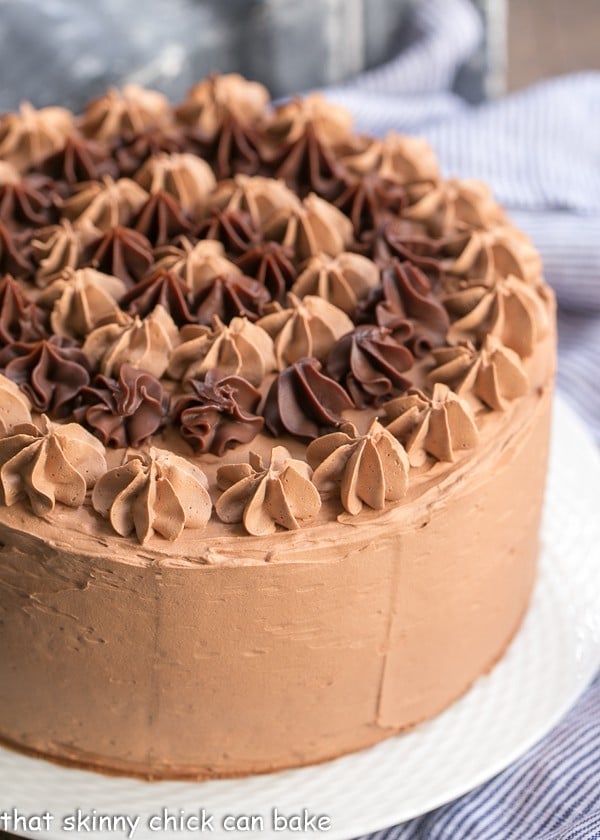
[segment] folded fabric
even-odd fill
[[[545,81],[529,89],[479,106],[470,106],[450,90],[458,67],[470,56],[482,37],[482,21],[469,0],[422,0],[414,6],[410,27],[413,40],[394,60],[343,86],[326,90],[327,95],[354,113],[358,129],[381,135],[390,130],[422,135],[432,142],[445,175],[481,179],[490,184],[498,200],[507,207],[515,223],[529,233],[543,256],[546,276],[555,289],[559,304],[559,387],[600,442],[600,389],[597,384],[600,361],[600,106],[600,74],[584,73]],[[379,840],[588,840],[600,837],[600,675],[568,716],[547,737],[503,773],[462,798],[420,818],[372,835]]]

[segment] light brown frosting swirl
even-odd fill
[[[10,506],[27,497],[35,514],[42,517],[51,512],[57,502],[73,507],[78,507],[83,503],[87,490],[107,471],[103,445],[92,435],[76,423],[53,424],[42,414],[41,429],[32,424],[23,424],[15,427],[10,435],[0,438],[0,481],[3,492],[5,505]]]
[[[436,182],[439,178],[439,169],[435,153],[427,141],[419,137],[403,136],[395,132],[389,132],[383,140],[367,137],[361,137],[352,149],[341,156],[341,162],[354,174],[359,176],[375,172],[380,177],[404,186],[418,182]]]
[[[42,160],[52,153],[62,148],[68,135],[73,132],[73,116],[69,110],[58,107],[47,107],[36,110],[29,102],[23,102],[18,113],[4,114],[0,120],[0,158],[12,164],[20,171],[24,171],[31,165]]]
[[[539,284],[542,272],[541,259],[527,235],[507,224],[492,224],[486,230],[475,230],[449,244],[448,249],[457,251],[457,255],[443,260],[442,267],[447,274],[454,275],[460,280],[465,277],[482,285],[491,286],[499,278],[506,278],[513,275],[530,284]]]
[[[434,387],[431,398],[416,389],[387,403],[383,407],[385,413],[387,430],[400,440],[406,450],[411,466],[416,467],[423,466],[429,454],[440,461],[453,462],[457,452],[475,447],[479,439],[479,434],[473,413],[467,401],[455,394],[447,385],[437,381]]]
[[[341,145],[348,141],[352,127],[353,119],[352,115],[343,107],[327,100],[320,93],[313,93],[301,98],[297,97],[277,108],[268,127],[268,134],[272,136],[278,146],[283,142],[293,144],[303,136],[309,124],[312,128],[318,140],[328,146],[333,147]]]
[[[491,289],[484,286],[469,286],[445,297],[444,303],[450,315],[455,318],[448,334],[450,340],[459,341],[473,335],[482,336],[488,333],[498,337],[504,345],[517,352],[522,358],[530,356],[534,351],[537,342],[546,336],[550,328],[548,311],[544,301],[536,289],[512,275],[505,280],[498,281]]]
[[[295,193],[288,189],[283,180],[258,176],[252,177],[238,173],[234,178],[220,182],[208,200],[208,207],[223,210],[236,210],[248,213],[254,227],[262,231],[277,213],[290,212],[302,205],[300,200]]]
[[[346,423],[337,431],[314,440],[307,449],[307,459],[314,470],[313,481],[322,492],[328,494],[339,492],[342,505],[349,514],[356,515],[362,511],[364,505],[376,510],[384,509],[386,502],[398,501],[406,494],[408,487],[409,460],[401,443],[375,419],[366,434],[360,434],[352,424]]]
[[[95,510],[109,521],[115,532],[125,537],[135,530],[138,541],[143,544],[156,533],[168,540],[175,540],[185,528],[203,529],[210,518],[212,506],[207,489],[208,482],[202,470],[184,458],[165,450],[151,447],[147,452],[128,453],[126,461],[121,465],[106,472],[97,483],[92,494],[92,503]]]
[[[217,134],[225,119],[231,118],[244,125],[250,125],[262,119],[269,101],[268,90],[260,83],[248,81],[242,76],[236,73],[220,75],[213,75],[195,85],[189,92],[184,103],[177,108],[177,116],[188,125],[193,125],[212,140]]]
[[[79,185],[73,194],[60,203],[62,212],[74,225],[77,231],[87,231],[91,239],[91,230],[95,230],[97,237],[118,225],[127,225],[148,199],[148,193],[132,179],[122,178],[115,181],[108,174],[100,181],[85,182]]]
[[[309,295],[301,300],[291,292],[287,298],[288,308],[283,308],[277,303],[274,311],[260,319],[256,324],[270,335],[274,342],[275,357],[278,370],[282,370],[302,358],[311,356],[323,362],[336,341],[343,335],[353,330],[354,324],[342,310],[320,297]]]
[[[216,184],[214,174],[208,163],[197,156],[189,153],[171,154],[166,153],[150,157],[135,176],[135,180],[148,193],[164,192],[174,197],[181,208],[193,214],[198,214],[206,204],[207,197]]]
[[[117,278],[87,267],[79,270],[65,269],[61,277],[48,286],[38,299],[39,305],[52,306],[50,321],[54,334],[76,338],[83,338],[101,324],[118,320],[121,314],[117,302],[126,291],[126,285]]]
[[[181,344],[173,350],[167,371],[168,375],[177,380],[203,379],[210,370],[218,371],[220,376],[241,376],[255,386],[260,386],[266,375],[276,369],[276,363],[272,339],[265,330],[243,317],[234,317],[228,325],[223,324],[219,317],[215,315],[212,327],[196,325],[186,325],[180,331]]]
[[[193,296],[197,294],[209,286],[216,277],[231,275],[242,275],[240,269],[232,262],[226,258],[224,247],[218,240],[200,240],[193,247],[189,240],[183,239],[181,248],[172,248],[167,251],[156,264],[155,269],[163,269],[175,272],[184,279]]]
[[[476,228],[482,228],[505,221],[505,215],[500,206],[496,203],[488,186],[482,182],[474,180],[447,179],[438,181],[433,189],[429,189],[413,204],[403,211],[403,217],[425,223],[433,236],[440,236]]]
[[[358,305],[380,282],[379,270],[373,261],[361,255],[348,252],[343,252],[332,258],[323,253],[312,257],[290,290],[299,297],[303,298],[308,295],[317,295],[349,315],[355,313]]]
[[[292,458],[288,450],[282,446],[275,446],[272,450],[269,466],[265,466],[260,456],[252,452],[249,456],[249,463],[224,465],[217,470],[217,484],[224,491],[216,503],[215,510],[222,521],[228,523],[242,522],[247,532],[255,537],[275,533],[277,524],[288,530],[296,530],[306,521],[317,515],[321,507],[321,498],[311,479],[312,472],[307,463]]]
[[[504,346],[499,339],[491,335],[486,337],[482,347],[478,352],[470,342],[451,347],[438,348],[431,351],[435,361],[435,366],[426,376],[430,383],[442,382],[453,388],[459,396],[468,397],[472,394],[492,410],[505,410],[507,403],[526,394],[529,388],[527,375],[519,357],[516,352]]]
[[[136,84],[126,84],[122,89],[110,88],[105,95],[89,103],[81,120],[80,127],[84,134],[97,140],[106,142],[114,139],[124,133],[139,133],[160,123],[168,117],[170,110],[168,99],[160,92],[146,89]]]
[[[323,252],[328,255],[335,256],[345,250],[353,239],[353,224],[339,209],[312,193],[303,200],[302,205],[292,210],[282,210],[274,215],[264,230],[265,237],[281,241],[284,246],[291,247],[298,260],[303,260]]]
[[[31,415],[31,405],[27,397],[15,383],[0,373],[0,435],[4,435],[12,431],[15,426],[32,422]]]
[[[105,376],[117,376],[122,364],[128,363],[137,368],[142,369],[160,378],[166,371],[171,353],[179,341],[177,327],[171,317],[161,305],[157,305],[145,319],[133,318],[121,312],[118,323],[110,323],[96,328],[88,336],[83,346],[83,352],[99,367]]]
[[[58,224],[48,226],[36,230],[31,243],[32,252],[37,266],[35,277],[36,285],[42,288],[52,283],[62,275],[65,270],[77,268],[82,250],[82,242],[80,237],[68,220],[63,218]]]

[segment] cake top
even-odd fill
[[[56,505],[88,508],[123,538],[175,540],[185,528],[201,531],[215,519],[236,533],[263,535],[313,522],[327,498],[334,516],[355,517],[402,502],[413,475],[439,462],[451,463],[478,444],[481,417],[504,409],[532,389],[527,364],[549,327],[549,297],[536,252],[479,182],[441,179],[433,152],[422,139],[391,134],[381,139],[353,133],[351,115],[316,94],[274,108],[263,86],[232,75],[211,77],[194,86],[184,102],[172,108],[162,94],[130,85],[93,101],[79,117],[62,108],[32,108],[0,117],[0,483],[4,505],[25,504],[38,516],[51,517]]]

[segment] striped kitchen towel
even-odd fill
[[[436,150],[444,175],[485,179],[510,212],[516,224],[528,232],[543,256],[547,280],[554,286],[559,301],[559,387],[600,442],[600,90],[600,73],[577,74],[545,81],[529,89],[479,106],[470,106],[450,90],[457,69],[477,47],[482,36],[482,22],[469,0],[423,0],[415,4],[410,24],[415,36],[394,60],[341,87],[326,90],[328,96],[353,111],[359,129],[381,135],[392,129],[427,137]],[[515,840],[600,840],[600,674],[575,707],[545,739],[507,770],[464,797],[419,818],[372,835],[372,840]]]

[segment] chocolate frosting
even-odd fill
[[[209,452],[222,456],[227,449],[239,443],[249,443],[261,430],[265,421],[254,413],[260,400],[260,392],[246,380],[238,376],[228,376],[220,378],[218,372],[210,371],[204,381],[190,380],[187,384],[189,393],[176,400],[173,411],[174,424],[178,425],[183,437],[200,453]]]
[[[199,227],[198,234],[202,239],[215,240],[222,244],[229,253],[235,256],[243,254],[251,248],[259,238],[258,232],[252,225],[250,215],[244,211],[233,209],[220,210],[219,208],[213,208],[208,216]]]
[[[207,489],[206,477],[201,469],[187,460],[165,450],[151,447],[147,452],[128,453],[123,464],[106,472],[95,485],[92,495],[92,505],[100,515],[108,519],[114,530],[122,536],[128,536],[134,529],[139,543],[145,544],[155,533],[171,541],[177,539],[185,528],[203,529],[209,520],[212,506]]]
[[[16,384],[6,377],[0,374],[0,435],[4,435],[10,432],[18,425],[32,422],[31,413],[31,405],[27,397],[19,388]]]
[[[368,172],[357,178],[347,177],[341,192],[335,197],[334,205],[343,211],[352,221],[355,237],[360,240],[365,233],[376,229],[386,214],[398,215],[408,202],[408,197],[404,188],[393,181],[385,179],[374,173]]]
[[[51,193],[53,182],[42,175],[37,174],[20,176],[16,169],[10,168],[13,172],[7,171],[9,165],[5,164],[0,171],[0,219],[10,226],[19,226],[44,225],[49,222],[52,208]]]
[[[320,94],[316,93],[302,98],[296,98],[278,108],[269,124],[266,139],[270,147],[270,154],[277,176],[282,178],[300,194],[313,190],[325,197],[333,197],[341,181],[343,170],[336,157],[335,148],[348,141],[353,118],[346,110],[325,100]]]
[[[479,434],[473,413],[468,402],[457,395],[444,384],[436,382],[431,397],[416,389],[411,390],[407,395],[396,398],[383,406],[387,430],[402,442],[408,455],[411,466],[420,467],[425,463],[428,455],[440,461],[453,462],[456,458],[456,453],[475,447],[479,439]]]
[[[167,98],[157,91],[145,89],[136,84],[126,84],[121,91],[111,87],[106,94],[89,103],[80,122],[80,128],[86,136],[104,142],[113,140],[124,134],[134,134],[166,121],[171,110]]]
[[[412,382],[402,374],[411,370],[413,363],[413,356],[407,348],[394,340],[390,329],[378,326],[363,325],[339,339],[333,347],[327,360],[327,370],[337,381],[342,383],[358,407],[363,407],[369,404],[378,404],[383,400],[409,388]]]
[[[212,370],[223,376],[240,376],[256,386],[260,386],[266,375],[277,369],[272,339],[265,330],[244,318],[235,316],[227,326],[215,315],[211,327],[191,325],[183,327],[180,332],[181,344],[172,352],[167,373],[174,379],[184,380],[193,379],[202,379]]]
[[[379,284],[380,277],[378,268],[372,261],[360,255],[348,252],[341,252],[334,259],[322,254],[312,257],[292,287],[292,292],[302,299],[307,295],[317,295],[351,316],[355,314],[359,303]]]
[[[14,343],[0,352],[0,368],[4,368],[4,375],[20,386],[36,411],[49,413],[53,418],[62,418],[68,416],[80,389],[89,383],[91,367],[89,359],[72,341],[54,336],[47,340],[42,340],[35,343]]]
[[[433,293],[432,287],[426,275],[411,263],[394,260],[382,272],[381,288],[372,297],[376,302],[374,308],[377,323],[393,331],[398,330],[404,335],[406,322],[410,324],[412,335],[407,342],[415,356],[421,357],[433,347],[444,342],[449,328],[449,318],[444,307]]]
[[[0,220],[0,274],[10,274],[16,277],[27,275],[32,271],[32,265],[29,257],[30,249],[27,241],[29,237],[28,233],[24,232],[20,233],[9,228]]]
[[[275,174],[301,195],[314,191],[325,198],[332,198],[338,193],[343,181],[343,170],[330,148],[320,140],[313,124],[308,122],[303,132],[295,141],[285,143],[282,151],[278,157]]]
[[[0,438],[0,477],[5,505],[10,506],[27,497],[34,513],[41,518],[52,512],[57,502],[72,507],[79,507],[83,503],[87,491],[106,470],[106,464],[103,445],[77,423],[54,425],[44,415],[41,420],[41,429],[32,424],[17,425],[9,435]]]
[[[375,419],[366,434],[361,435],[352,424],[346,423],[337,431],[312,442],[307,449],[307,459],[314,469],[313,480],[318,488],[325,493],[338,492],[344,509],[353,516],[359,514],[365,505],[376,510],[384,509],[386,502],[396,502],[406,494],[408,487],[409,460],[403,446]]]
[[[60,277],[65,270],[73,270],[78,266],[82,248],[81,238],[67,219],[61,219],[58,224],[47,226],[36,230],[31,241],[31,250],[36,268],[35,275],[35,284],[42,288],[52,283]]]
[[[141,168],[149,158],[165,154],[169,155],[182,153],[193,146],[183,129],[175,124],[168,123],[157,126],[151,126],[143,130],[119,138],[119,144],[114,151],[114,160],[120,177],[133,177]]]
[[[78,183],[88,181],[99,180],[105,175],[117,175],[117,170],[109,156],[108,150],[103,146],[77,133],[74,133],[67,137],[64,145],[43,160],[37,167],[42,173],[57,181],[61,181],[72,187]]]
[[[316,487],[312,484],[310,467],[303,461],[293,459],[286,447],[276,446],[272,449],[269,463],[266,467],[260,455],[250,452],[248,463],[231,464],[220,467],[217,472],[217,484],[224,491],[216,503],[215,510],[222,521],[229,523],[242,522],[246,531],[256,537],[275,533],[278,525],[288,530],[295,530],[318,514],[321,507],[321,500]]]
[[[178,203],[171,195],[163,191],[159,191],[150,195],[141,207],[134,224],[135,229],[143,234],[155,247],[165,245],[177,236],[189,233],[193,227],[192,223]]]
[[[18,282],[11,275],[7,274],[0,279],[0,346],[9,345],[15,342],[32,342],[48,337],[49,332],[46,313],[30,299]]]
[[[321,371],[321,363],[315,358],[305,358],[294,363],[278,375],[271,385],[263,410],[266,426],[273,435],[278,436],[288,433],[305,440],[313,439],[342,423],[342,412],[353,407],[353,403],[344,389]]]
[[[267,240],[250,244],[248,250],[235,260],[235,263],[243,273],[256,279],[259,283],[267,288],[272,299],[277,301],[281,301],[296,279],[297,272],[292,260],[293,256],[292,249],[274,241]]]
[[[126,363],[120,367],[117,380],[98,374],[92,385],[82,388],[80,392],[80,398],[83,404],[72,413],[78,422],[88,426],[105,444],[123,448],[130,446],[138,447],[141,443],[159,430],[165,421],[169,406],[169,399],[158,379],[145,371],[137,369]]]
[[[203,160],[195,155],[187,153],[178,154],[161,154],[149,158],[135,176],[135,180],[150,194],[163,192],[174,198],[178,206],[194,218],[201,212],[206,203],[209,194],[216,184],[214,175],[209,165]]]
[[[358,248],[373,258],[379,265],[384,266],[391,260],[395,258],[408,261],[417,266],[437,283],[442,278],[442,249],[445,241],[428,236],[422,224],[406,219],[389,217],[385,216],[377,228],[362,235]]]
[[[132,286],[146,276],[153,263],[153,255],[152,246],[146,237],[138,231],[121,225],[109,229],[101,238],[94,239],[87,247],[82,256],[82,265],[88,265],[100,271],[117,277],[128,286]],[[64,220],[62,224],[69,224]]]
[[[13,164],[19,171],[23,171],[62,147],[66,138],[73,131],[73,116],[66,108],[54,107],[35,109],[29,102],[23,102],[18,113],[4,114],[0,119],[0,159]]]
[[[257,281],[239,273],[236,267],[236,273],[230,273],[216,276],[197,292],[194,298],[194,309],[196,317],[199,323],[209,325],[213,318],[216,314],[226,323],[236,316],[244,316],[252,321],[257,320],[262,306],[270,301],[269,291]]]
[[[273,312],[261,318],[257,324],[274,339],[275,357],[278,369],[282,370],[302,358],[311,356],[323,362],[336,340],[353,329],[353,323],[344,312],[320,297],[308,295],[301,300],[290,292],[287,302],[287,308],[281,308],[278,304]]]
[[[138,317],[133,318],[122,313],[118,322],[98,327],[89,334],[83,346],[83,351],[106,376],[116,376],[122,364],[129,363],[158,377],[162,376],[167,368],[171,352],[179,341],[177,327],[168,313],[161,305],[157,305],[143,320]]]
[[[141,280],[122,297],[121,306],[132,316],[146,317],[158,306],[162,307],[178,326],[196,321],[195,317],[190,310],[191,291],[184,281],[176,272],[159,268],[147,277]]]
[[[517,353],[503,345],[495,336],[487,336],[480,350],[476,350],[472,344],[465,343],[452,347],[438,348],[431,351],[436,364],[428,373],[428,381],[432,383],[441,382],[450,386],[461,396],[473,395],[491,409],[501,411],[507,407],[507,403],[526,394],[529,388],[528,378]]]

